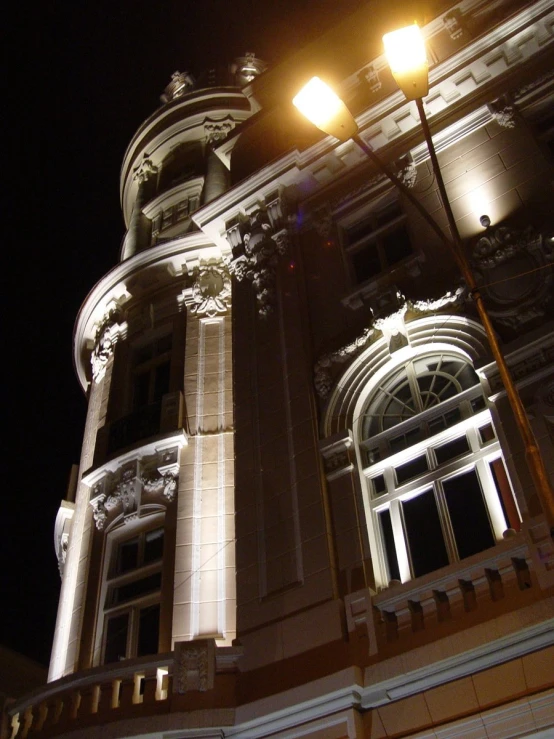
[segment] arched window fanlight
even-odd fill
[[[383,377],[373,389],[361,414],[358,442],[363,482],[366,492],[368,530],[377,583],[383,586],[391,580],[405,581],[456,562],[493,546],[508,527],[519,528],[519,517],[503,462],[499,443],[477,374],[466,358],[453,352],[443,351],[415,356]]]

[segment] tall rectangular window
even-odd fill
[[[108,566],[108,572],[104,600],[104,631],[103,662],[109,663],[132,657],[154,654],[158,651],[164,534],[164,527],[157,527],[117,541],[112,548],[111,561]]]

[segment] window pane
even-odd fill
[[[386,485],[383,473],[372,479],[373,486],[375,495],[379,496],[386,493]]]
[[[479,429],[480,440],[483,445],[495,439],[495,433],[492,424],[487,424]]]
[[[159,633],[160,605],[156,604],[140,610],[139,617],[139,628],[137,648],[137,657],[153,654],[158,653]]]
[[[421,456],[396,468],[396,474],[399,485],[428,471],[428,466],[426,456]]]
[[[448,564],[448,557],[443,537],[439,516],[433,491],[429,490],[410,500],[402,503],[405,523],[414,576],[418,577]]]
[[[381,456],[379,448],[374,448],[369,450],[366,450],[365,454],[366,458],[366,465],[372,465],[381,460]]]
[[[148,564],[156,561],[162,558],[163,554],[164,538],[164,529],[157,529],[153,531],[147,532],[145,536],[144,557],[144,564]]]
[[[400,575],[394,540],[390,511],[388,509],[379,513],[379,517],[384,541],[389,574],[390,579],[394,579],[401,580]]]
[[[385,256],[388,266],[392,265],[409,256],[412,254],[412,249],[410,239],[407,228],[401,227],[386,235],[383,240],[383,245],[385,252]]]
[[[470,448],[466,437],[462,436],[438,447],[435,450],[436,459],[439,464],[446,462],[469,452]]]
[[[161,587],[161,573],[156,573],[147,577],[135,580],[113,589],[113,593],[111,601],[111,605],[115,605],[141,596],[157,590]]]
[[[357,282],[363,282],[377,275],[381,272],[381,266],[378,252],[375,244],[371,244],[366,247],[358,250],[350,254],[355,276]]]
[[[486,507],[477,475],[474,469],[464,474],[444,481],[443,486],[449,513],[460,559],[467,557],[493,546],[495,542],[491,528]]]
[[[107,625],[105,653],[104,663],[108,663],[115,662],[126,658],[126,650],[128,629],[129,613],[109,618]]]
[[[485,400],[483,396],[480,396],[471,401],[472,412],[476,413],[486,408],[486,404]]]
[[[120,543],[118,550],[117,574],[121,574],[134,569],[138,566],[138,555],[139,543],[138,538]]]
[[[170,369],[170,365],[169,361],[155,367],[155,378],[154,397],[152,398],[152,402],[157,402],[161,400],[162,396],[169,392]]]
[[[133,404],[135,409],[141,408],[149,403],[149,386],[150,376],[149,372],[143,372],[134,376],[134,381]]]

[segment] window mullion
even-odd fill
[[[450,562],[454,562],[459,560],[459,556],[454,533],[451,523],[447,505],[441,480],[437,480],[433,486],[435,498],[439,515],[445,543]]]
[[[508,528],[508,524],[505,519],[500,500],[500,494],[496,487],[489,465],[489,459],[482,458],[476,461],[475,467],[481,487],[493,532],[497,542],[502,540],[504,531]]]
[[[398,564],[402,583],[410,580],[412,576],[409,557],[404,530],[401,508],[401,504],[399,500],[395,500],[391,502],[390,509],[391,520],[396,550]]]

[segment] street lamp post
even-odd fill
[[[554,529],[554,494],[541,455],[522,402],[501,349],[458,231],[446,191],[423,104],[423,98],[428,92],[428,69],[424,43],[419,28],[415,25],[385,35],[384,40],[386,54],[394,77],[407,98],[416,102],[434,173],[446,215],[451,235],[449,239],[426,209],[405,185],[373,151],[359,135],[357,125],[352,115],[342,100],[318,78],[313,78],[292,101],[296,107],[321,130],[343,141],[353,139],[373,163],[410,201],[450,251],[473,298],[509,401],[524,446],[527,464],[547,518],[552,536]],[[318,109],[314,116],[314,101]]]

